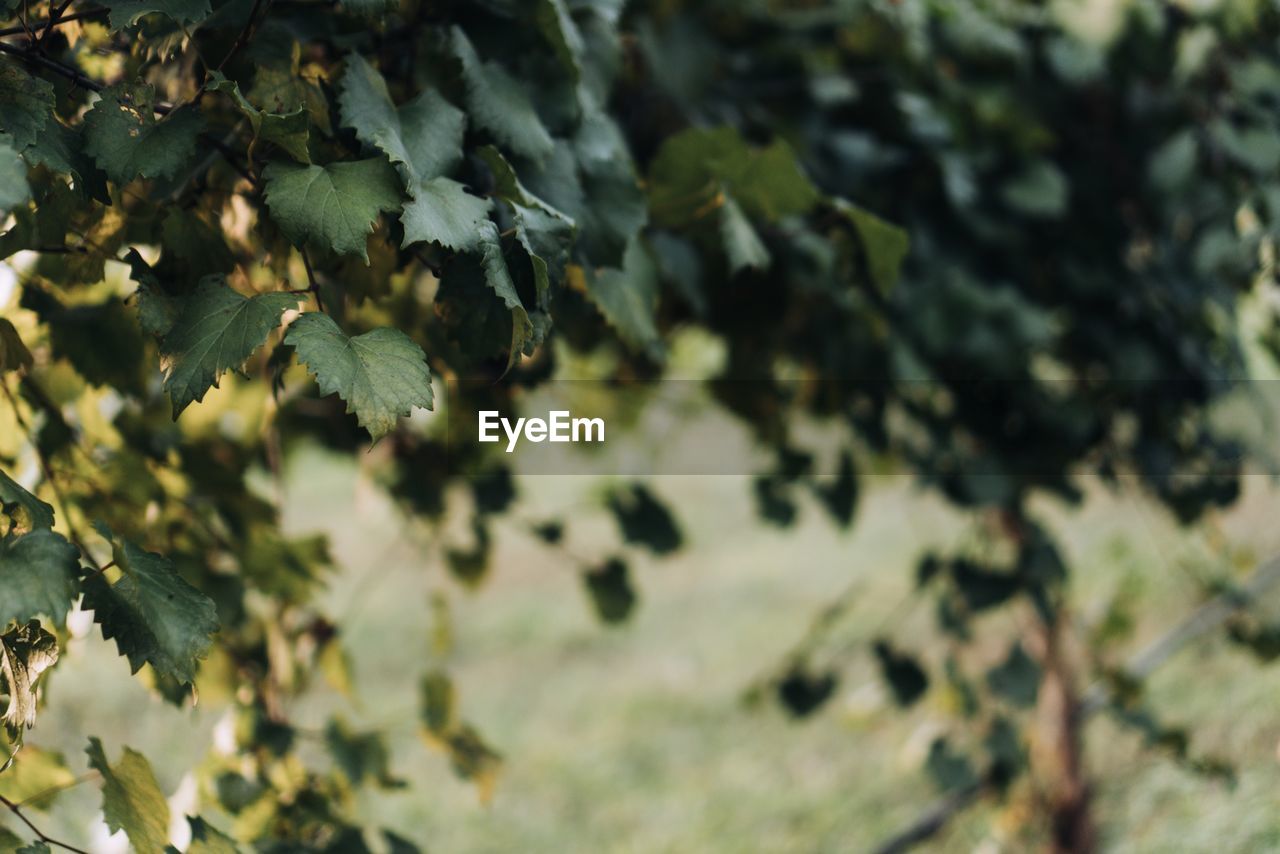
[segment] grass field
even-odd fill
[[[412,782],[406,791],[360,795],[360,818],[395,830],[435,852],[546,852],[859,851],[915,815],[935,794],[921,768],[929,740],[953,719],[938,690],[905,716],[893,710],[861,645],[886,629],[913,646],[924,646],[933,622],[928,606],[902,608],[916,556],[932,545],[953,546],[968,530],[965,520],[900,477],[871,478],[852,531],[840,532],[814,507],[807,507],[797,528],[783,532],[758,523],[744,478],[654,478],[652,488],[670,502],[684,523],[688,547],[668,561],[634,560],[642,606],[629,624],[605,629],[593,618],[571,562],[510,524],[498,539],[494,574],[482,589],[468,594],[446,580],[435,551],[406,535],[391,505],[346,461],[306,449],[290,460],[289,496],[287,525],[294,531],[326,530],[343,569],[325,596],[327,609],[349,621],[345,644],[356,665],[357,705],[320,690],[291,710],[297,724],[318,728],[335,709],[360,726],[388,726],[395,772]],[[1219,639],[1186,650],[1161,670],[1151,684],[1151,703],[1169,721],[1192,725],[1194,751],[1230,756],[1242,772],[1235,788],[1195,776],[1104,718],[1089,725],[1089,754],[1106,848],[1118,851],[1256,851],[1280,848],[1280,668],[1261,666]],[[1080,620],[1094,620],[1120,587],[1138,591],[1144,615],[1126,649],[1159,634],[1201,598],[1201,579],[1248,570],[1249,558],[1280,551],[1276,493],[1261,478],[1251,481],[1248,500],[1208,528],[1233,547],[1239,565],[1222,565],[1202,532],[1181,531],[1139,498],[1094,489],[1081,511],[1044,507],[1073,558]],[[113,757],[125,743],[148,754],[176,806],[194,812],[192,785],[178,776],[201,756],[225,707],[211,699],[194,711],[176,711],[118,676],[126,665],[95,635],[73,642],[49,689],[56,696],[30,742],[64,751],[79,772],[88,735],[101,735]],[[838,697],[813,719],[795,723],[771,705],[748,709],[742,692],[802,635],[816,610],[852,586],[855,604],[832,642],[846,648]],[[417,735],[417,680],[435,663],[446,663],[458,683],[463,712],[506,757],[492,802],[484,804]],[[516,518],[536,519],[573,507],[573,554],[600,555],[617,539],[604,510],[590,508],[598,483],[588,478],[540,477],[524,480]],[[89,782],[68,792],[43,823],[95,851],[123,850],[98,822],[98,790]],[[997,805],[983,804],[962,818],[935,845],[936,851],[1017,850],[1000,836],[1012,816]],[[432,652],[431,592],[450,590],[455,647],[443,660]]]

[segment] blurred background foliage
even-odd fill
[[[1274,684],[1274,541],[1275,213],[1280,202],[1280,11],[1262,0],[994,2],[899,0],[422,0],[0,3],[0,253],[8,259],[0,292],[0,497],[8,523],[0,564],[10,765],[0,776],[10,849],[39,834],[73,847],[154,850],[597,850],[956,848],[1263,849],[1277,845]],[[584,408],[628,429],[622,448],[661,458],[646,419],[667,379],[705,386],[682,423],[763,462],[742,478],[549,477],[449,443],[447,421],[483,408],[533,412],[541,389],[572,379]],[[325,328],[342,343],[390,341],[416,370],[352,385],[336,378],[333,351],[310,352],[300,330]],[[210,297],[266,316],[212,361],[197,351]],[[38,599],[17,580],[33,566],[57,581]]]

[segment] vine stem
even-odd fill
[[[308,289],[313,295],[320,311],[325,311],[324,305],[322,299],[318,281],[309,258],[309,253],[305,247],[301,247],[300,252],[308,280],[309,285]]]
[[[63,0],[60,4],[52,8],[48,19],[35,45],[36,49],[42,49],[46,41],[60,21],[73,0]]]
[[[1225,590],[1196,608],[1178,624],[1129,660],[1122,672],[1128,677],[1140,680],[1148,677],[1189,642],[1219,627],[1233,615],[1280,582],[1280,554],[1261,565],[1242,585]],[[953,817],[977,801],[989,789],[990,779],[978,779],[945,795],[930,805],[909,825],[874,849],[875,854],[903,854],[940,832]],[[1113,698],[1113,690],[1106,682],[1097,681],[1087,691],[1077,706],[1076,713],[1082,723],[1106,707]]]
[[[52,28],[76,21],[103,16],[107,14],[109,10],[105,7],[95,7],[70,14],[60,15],[55,21],[52,16],[48,20],[35,22],[34,26],[38,29],[42,29],[46,32]],[[25,35],[28,31],[20,26],[15,27],[0,28],[0,36]]]
[[[78,854],[90,854],[85,850],[61,841],[49,836],[33,823],[22,811],[20,805],[0,794],[0,804],[7,808],[19,820],[36,835],[41,842]]]

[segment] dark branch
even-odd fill
[[[105,7],[95,7],[90,9],[82,10],[71,14],[61,15],[55,19],[51,16],[48,20],[35,22],[33,26],[37,29],[42,29],[47,33],[49,29],[76,21],[104,16],[110,11]],[[26,35],[29,31],[20,25],[15,27],[0,28],[0,37],[15,35]]]
[[[90,854],[85,850],[65,843],[49,836],[42,831],[22,812],[20,805],[0,794],[0,804],[7,808],[25,825],[34,833],[41,842],[78,854]]]

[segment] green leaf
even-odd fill
[[[172,178],[189,160],[194,153],[196,140],[204,125],[197,107],[182,107],[161,120],[156,119],[154,110],[156,99],[152,85],[140,83],[121,83],[105,89],[84,120],[86,151],[113,182],[124,185],[136,178]]]
[[[456,699],[454,687],[451,678],[443,670],[432,670],[424,677],[421,687],[421,708],[422,720],[428,731],[436,735],[442,735],[450,729],[455,722],[456,712]]]
[[[63,754],[26,744],[17,755],[11,768],[0,775],[0,795],[14,802],[22,804],[24,809],[46,811],[51,807],[57,795],[76,782],[76,776],[68,767]]]
[[[626,542],[645,546],[656,555],[667,555],[679,549],[683,543],[683,535],[674,517],[663,503],[657,499],[649,489],[641,484],[632,484],[627,487],[614,490],[608,495],[607,506],[617,522]]]
[[[449,178],[441,177],[423,183],[412,190],[413,199],[406,204],[401,218],[404,229],[403,247],[418,242],[433,242],[456,251],[475,251],[481,247],[492,201],[468,193],[462,184]]]
[[[9,535],[0,540],[0,627],[12,620],[22,623],[41,615],[48,615],[58,626],[62,623],[68,610],[78,594],[79,550],[59,534],[44,527],[19,536]]]
[[[84,609],[93,611],[105,639],[115,639],[120,653],[128,658],[132,671],[136,672],[148,662],[159,675],[185,685],[194,681],[198,660],[205,656],[212,643],[211,635],[219,630],[215,605],[211,600],[179,576],[170,561],[163,556],[145,551],[129,541],[115,539],[109,530],[101,529],[102,534],[112,540],[114,561],[123,574],[114,584],[108,583],[104,574],[93,575],[84,582]]]
[[[465,115],[430,88],[401,108],[396,109],[381,75],[359,54],[350,55],[340,87],[340,102],[344,124],[354,129],[361,141],[382,151],[397,168],[410,198],[403,210],[404,246],[419,242],[434,242],[458,252],[478,249],[481,223],[486,220],[492,202],[467,193],[463,185],[446,177],[461,162]]]
[[[52,528],[54,521],[54,511],[52,506],[39,499],[28,491],[2,471],[0,471],[0,504],[5,512],[12,516],[14,507],[21,509],[26,515],[24,527],[36,529],[43,528]]]
[[[40,78],[32,76],[19,66],[6,61],[0,61],[0,131],[9,134],[19,152],[34,143],[52,116],[54,105],[54,90],[52,84]]]
[[[754,228],[732,196],[725,195],[720,210],[720,231],[731,274],[736,275],[746,269],[765,270],[771,265],[773,259]]]
[[[235,840],[220,831],[198,816],[186,816],[191,832],[191,843],[184,854],[239,854],[240,849]]]
[[[51,854],[51,850],[45,842],[38,840],[17,849],[13,854]],[[4,839],[0,836],[0,842]]]
[[[470,41],[460,27],[455,26],[452,31],[453,51],[462,66],[462,74],[469,114],[479,126],[489,131],[498,142],[517,154],[536,160],[544,159],[555,147],[554,141],[518,80],[496,63],[481,61]]]
[[[571,227],[575,224],[572,218],[533,194],[522,185],[509,161],[494,146],[483,146],[477,153],[490,169],[494,177],[496,195],[519,207],[536,209],[557,219]]]
[[[10,212],[26,203],[31,197],[31,191],[27,176],[27,165],[16,149],[10,137],[0,134],[0,218],[6,217]]]
[[[86,752],[89,758],[89,765],[101,775],[103,794],[103,814],[109,830],[113,832],[124,830],[133,848],[142,854],[151,854],[164,851],[168,842],[169,807],[147,759],[141,754],[125,747],[120,761],[114,767],[108,763],[101,741],[91,736]]]
[[[431,88],[398,109],[394,104],[383,78],[361,55],[353,53],[347,59],[345,72],[339,86],[339,100],[344,126],[352,128],[361,141],[382,151],[400,170],[409,191],[422,182],[452,173],[462,159],[462,146],[466,123],[466,115]]]
[[[491,221],[484,224],[480,244],[481,255],[486,284],[499,298],[511,313],[513,328],[507,370],[516,364],[534,335],[533,325],[515,287],[503,255],[499,233],[496,226]]]
[[[168,360],[165,387],[171,398],[174,419],[192,402],[201,401],[210,387],[216,387],[222,374],[228,370],[237,368],[264,343],[272,330],[279,326],[283,311],[298,305],[300,297],[286,293],[267,293],[248,298],[231,289],[222,277],[205,277],[192,296],[184,301],[175,321],[163,338],[163,350]],[[152,317],[146,324],[153,327],[157,322]]]
[[[37,619],[17,626],[0,636],[0,671],[9,700],[5,713],[0,719],[12,742],[21,743],[24,730],[34,727],[36,717],[36,683],[40,675],[55,664],[58,658],[57,638],[43,629]]]
[[[625,621],[634,609],[637,597],[631,585],[628,568],[625,562],[617,558],[612,558],[600,567],[585,573],[582,578],[598,615],[602,621],[613,624]]]
[[[965,788],[976,783],[978,779],[977,774],[968,758],[954,750],[945,738],[939,737],[932,742],[926,762],[926,772],[936,787],[942,792]]]
[[[43,165],[54,171],[71,176],[80,195],[107,204],[111,201],[106,182],[106,177],[86,151],[85,136],[80,126],[72,128],[65,125],[55,117],[46,123],[34,144],[22,153],[31,165]]]
[[[303,106],[284,114],[265,111],[258,108],[242,95],[238,84],[215,69],[205,87],[209,91],[226,93],[249,122],[254,135],[248,150],[249,157],[252,161],[257,144],[264,141],[278,146],[296,160],[309,165],[311,161],[308,147],[310,119],[307,109]]]
[[[874,284],[882,294],[888,294],[898,280],[902,264],[909,250],[909,238],[906,231],[842,199],[835,200],[836,209],[850,220],[857,231],[867,260],[867,265]]]
[[[25,345],[11,321],[0,317],[0,374],[31,367],[33,363],[31,354]]]
[[[663,343],[655,321],[659,284],[656,266],[642,242],[637,237],[627,248],[621,269],[606,269],[594,275],[586,270],[587,294],[624,341],[630,346],[657,361],[663,358]]]
[[[382,157],[357,161],[333,163],[326,166],[304,166],[274,162],[268,165],[263,174],[266,184],[265,197],[272,218],[291,242],[298,247],[312,240],[339,254],[358,255],[368,263],[366,242],[379,213],[399,211],[402,201],[400,182],[391,166]]]
[[[1054,219],[1063,215],[1067,209],[1069,191],[1067,179],[1057,166],[1046,160],[1039,160],[1030,164],[1001,187],[1001,196],[1006,205],[1029,218]],[[1280,152],[1280,146],[1268,138],[1268,145]]]
[[[209,0],[106,0],[105,4],[110,11],[109,19],[112,30],[119,30],[131,26],[144,16],[154,13],[165,15],[180,26],[203,22],[212,12]]]
[[[1025,651],[1020,643],[1015,643],[1011,648],[1005,660],[987,673],[987,684],[992,692],[1018,706],[1027,707],[1035,703],[1041,678],[1041,667]]]
[[[581,58],[584,48],[582,36],[571,16],[563,0],[536,0],[535,13],[535,20],[539,30],[552,47],[557,57],[568,71],[575,82],[580,78],[582,70],[581,65]]]
[[[227,244],[220,229],[211,225],[197,212],[174,207],[169,209],[163,219],[161,244],[164,252],[161,263],[168,269],[175,269],[188,281],[197,281],[205,276],[230,273],[235,268],[235,258]],[[135,250],[130,249],[129,261],[132,267]]]
[[[396,329],[380,328],[352,338],[347,337],[328,315],[316,311],[301,315],[288,329],[284,342],[295,348],[300,362],[305,363],[317,380],[322,394],[338,394],[347,404],[347,411],[352,412],[376,441],[394,429],[400,416],[408,415],[415,407],[433,409],[433,395],[425,353],[408,336]]]
[[[874,652],[884,679],[889,685],[895,701],[899,706],[906,707],[913,704],[922,697],[929,685],[928,675],[915,658],[910,655],[897,650],[884,641],[879,641],[874,646]]]
[[[786,216],[808,213],[822,197],[802,170],[793,152],[784,142],[778,141],[763,149],[751,148],[733,128],[705,129],[693,128],[666,139],[650,166],[649,187],[652,214],[658,224],[675,228],[687,227],[697,222],[715,202],[721,191],[731,194],[747,216],[772,222]]]
[[[22,838],[18,836],[11,831],[0,825],[0,852],[13,852],[13,854],[19,854],[19,852],[28,851],[34,846],[24,846]],[[45,851],[48,850],[46,846]]]
[[[384,736],[377,732],[354,732],[341,720],[336,718],[331,720],[325,730],[325,743],[337,767],[353,785],[360,785],[367,781],[386,788],[397,788],[405,784],[393,776],[390,770],[390,756]]]

